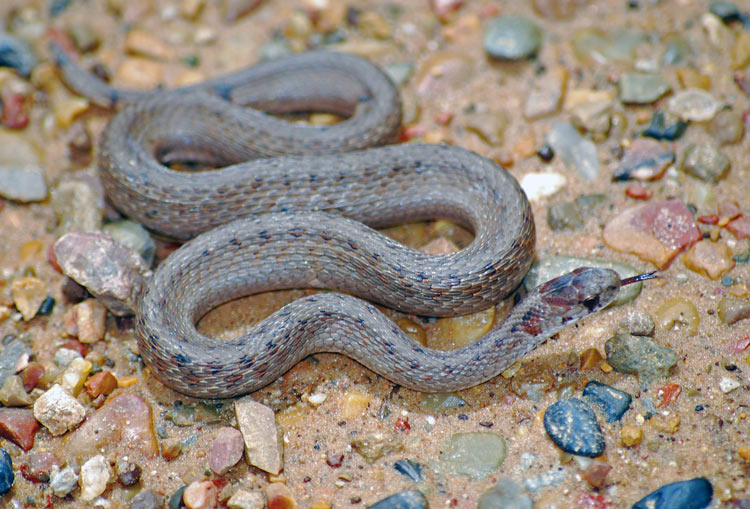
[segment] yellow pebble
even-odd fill
[[[750,462],[750,447],[746,446],[740,446],[737,451],[738,454],[741,458],[747,462]]]
[[[42,252],[44,246],[42,242],[37,240],[33,240],[27,242],[22,245],[19,251],[20,257],[23,261],[27,261],[34,256],[35,256]]]
[[[118,386],[122,388],[131,387],[129,386],[135,385],[138,381],[138,377],[134,376],[125,376],[118,379]]]
[[[344,401],[342,407],[342,414],[345,419],[351,419],[363,416],[365,412],[370,404],[372,398],[369,394],[356,390],[348,392],[344,398]]]
[[[643,432],[641,428],[633,425],[625,425],[621,428],[620,435],[621,443],[627,447],[631,447],[640,444],[643,438]]]

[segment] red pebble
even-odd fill
[[[737,237],[737,239],[750,238],[750,216],[741,216],[729,222],[726,226],[727,229]]]
[[[680,385],[672,383],[660,388],[657,390],[657,394],[660,398],[659,407],[666,407],[678,398],[681,393],[682,389]]]
[[[410,431],[411,428],[408,417],[404,418],[398,418],[394,426],[394,431],[401,432],[406,432]]]
[[[45,368],[40,362],[30,362],[23,370],[21,375],[22,379],[22,383],[25,391],[28,392],[35,388],[38,382],[45,374]]]
[[[708,214],[710,215],[701,216],[697,217],[697,221],[703,224],[716,225],[719,221],[719,216],[716,214]]]
[[[15,93],[2,96],[2,124],[11,129],[22,129],[27,126],[29,119],[29,115],[27,110],[25,98],[21,94]]]
[[[739,206],[736,202],[731,201],[727,201],[721,203],[718,208],[718,215],[723,218],[734,219],[738,217],[742,214],[741,210]]]
[[[29,450],[33,447],[35,434],[38,429],[39,424],[33,414],[33,410],[24,408],[13,408],[5,407],[0,409],[0,435],[16,444],[25,451]]]
[[[329,454],[326,459],[326,463],[329,467],[334,468],[338,468],[342,465],[344,458],[344,454]]]
[[[85,345],[74,339],[67,339],[60,347],[76,351],[81,354],[82,357],[85,357],[89,351],[89,350]]]
[[[636,182],[629,184],[625,191],[626,195],[633,199],[637,199],[646,200],[652,198],[652,191],[646,188],[639,183]]]
[[[59,465],[59,461],[54,452],[48,451],[44,452],[36,451],[30,453],[27,462],[20,466],[21,474],[28,480],[36,483],[41,482],[48,482],[50,478],[50,473],[55,465]]]

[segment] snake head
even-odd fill
[[[621,285],[620,277],[614,270],[588,267],[581,267],[543,284],[540,288],[540,298],[562,318],[562,323],[566,324],[603,309],[615,299]]]

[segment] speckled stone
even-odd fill
[[[130,509],[155,509],[163,507],[163,504],[159,497],[151,490],[141,490],[130,502]]]
[[[590,381],[585,387],[583,393],[583,397],[588,401],[602,410],[607,415],[607,422],[612,422],[619,421],[628,409],[633,398],[627,393],[596,381]]]
[[[647,337],[628,334],[619,334],[606,341],[605,346],[608,363],[618,372],[629,374],[636,374],[647,379],[666,376],[670,368],[676,364],[677,356],[671,348],[663,347]]]
[[[544,423],[545,429],[552,440],[564,451],[573,454],[591,457],[599,456],[604,452],[605,444],[604,437],[593,410],[585,401],[575,398],[569,398],[558,401],[546,409],[544,416]]]
[[[52,435],[61,435],[78,425],[83,419],[85,415],[85,409],[81,403],[70,395],[60,385],[56,384],[39,397],[34,404],[34,415],[37,420],[49,430]]]
[[[713,495],[713,488],[710,482],[705,478],[695,478],[690,480],[677,482],[668,484],[656,490],[634,504],[632,509],[702,509],[708,507],[711,502]]]
[[[0,449],[0,495],[3,495],[9,491],[14,483],[14,475],[11,455],[4,449]]]
[[[427,509],[428,505],[426,497],[419,490],[406,490],[392,495],[377,502],[368,507],[368,509]]]
[[[694,177],[706,182],[716,182],[726,176],[730,166],[730,162],[727,157],[713,146],[705,144],[690,145],[686,150],[681,163],[682,170]]]
[[[530,57],[537,53],[542,41],[542,30],[529,19],[519,15],[509,14],[492,19],[485,28],[483,40],[485,51],[495,58],[516,60]]]
[[[244,443],[242,434],[236,428],[230,427],[223,427],[217,433],[216,437],[212,441],[209,448],[209,464],[212,471],[219,476],[223,475],[237,463],[242,457],[244,450]]]

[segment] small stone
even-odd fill
[[[618,83],[619,98],[623,103],[634,104],[648,104],[655,101],[668,92],[672,88],[660,75],[638,72],[627,72],[622,75]]]
[[[427,338],[427,346],[439,350],[451,350],[469,345],[490,331],[495,321],[496,310],[494,305],[486,309],[466,315],[453,317],[439,318],[432,324],[431,333]]]
[[[701,234],[691,213],[683,203],[677,200],[669,200],[664,202],[647,203],[624,210],[607,224],[603,231],[603,238],[606,244],[615,251],[632,253],[640,258],[652,263],[657,267],[663,267],[685,248],[701,239]]]
[[[131,54],[137,56],[144,56],[156,60],[168,61],[176,59],[177,55],[174,49],[166,44],[152,33],[143,29],[136,28],[129,30],[124,41],[126,51]]]
[[[35,483],[44,482],[49,482],[52,473],[55,469],[59,470],[59,461],[54,452],[48,451],[33,451],[28,454],[28,458],[26,463],[22,465],[20,469],[23,476],[27,479]]]
[[[584,61],[591,61],[600,65],[607,62],[617,62],[632,63],[635,59],[637,48],[647,40],[645,35],[638,30],[627,28],[617,29],[605,34],[600,28],[587,28],[575,31],[572,36],[572,44],[574,52],[577,58]]]
[[[452,435],[449,443],[441,459],[454,473],[468,476],[473,479],[482,479],[493,472],[500,468],[505,459],[507,452],[507,446],[504,438],[496,433],[484,432],[471,432],[469,433],[457,433]]]
[[[65,315],[64,320],[66,331],[70,336],[77,337],[80,342],[86,344],[94,343],[103,339],[106,327],[106,307],[96,299],[86,299],[72,307]]]
[[[625,180],[629,179],[648,180],[653,180],[661,178],[668,166],[672,164],[675,160],[675,154],[661,143],[649,138],[637,138],[626,150],[623,157],[613,175],[613,180]]]
[[[276,482],[271,482],[266,488],[266,497],[268,509],[297,509],[297,503],[288,487],[284,483]]]
[[[117,470],[118,479],[124,486],[128,487],[136,485],[140,481],[142,470],[138,464],[126,461],[119,461],[117,465]]]
[[[234,427],[223,427],[217,433],[216,437],[212,440],[209,450],[209,464],[212,471],[217,475],[221,476],[225,474],[241,459],[244,451],[244,443],[242,433]]]
[[[39,424],[35,418],[31,409],[8,408],[0,408],[0,435],[16,444],[25,451],[29,451],[33,447],[35,434],[39,427]]]
[[[16,201],[24,203],[42,201],[48,196],[48,190],[44,171],[42,168],[34,166],[14,166],[2,165],[0,168],[0,196],[9,200]]]
[[[585,224],[585,218],[574,202],[563,202],[549,206],[547,212],[547,223],[550,229],[554,231],[569,230],[577,230],[582,229]]]
[[[18,370],[19,361],[23,358],[28,358],[31,352],[22,341],[15,339],[8,342],[4,345],[0,342],[0,381],[4,381],[8,377],[15,375]]]
[[[592,486],[596,488],[601,488],[604,484],[607,475],[612,468],[612,466],[602,461],[594,460],[587,460],[588,465],[584,470],[583,468],[580,476]]]
[[[526,17],[514,14],[508,14],[490,20],[484,30],[483,42],[485,51],[495,58],[517,60],[532,57],[538,52],[542,42],[542,32],[540,28]]]
[[[15,307],[22,314],[24,321],[28,321],[35,317],[39,308],[46,297],[46,285],[40,279],[33,277],[20,277],[13,280],[11,287],[11,292]]]
[[[14,69],[20,75],[27,78],[37,64],[37,58],[28,43],[22,39],[9,34],[4,31],[0,31],[0,67],[8,67]]]
[[[154,241],[146,229],[138,223],[128,220],[124,220],[111,223],[104,226],[102,230],[110,235],[117,242],[139,253],[143,258],[147,266],[152,266],[154,259],[156,246]]]
[[[30,397],[24,389],[21,377],[14,375],[6,378],[0,390],[0,401],[4,406],[13,407],[30,405],[32,401]]]
[[[464,127],[467,130],[477,135],[484,142],[492,146],[500,146],[503,142],[504,132],[508,123],[507,117],[503,113],[491,111],[482,111],[480,112],[475,112],[467,116]]]
[[[653,116],[649,126],[642,134],[645,137],[653,138],[657,140],[663,140],[674,141],[680,138],[684,133],[687,127],[688,123],[677,118],[670,114],[666,114],[658,110]]]
[[[703,509],[710,505],[713,495],[713,488],[710,482],[704,478],[693,478],[695,479],[668,484],[651,493],[633,505],[632,509]]]
[[[554,195],[565,187],[567,183],[567,179],[561,174],[553,172],[543,172],[541,173],[528,173],[522,177],[520,184],[530,201],[535,202],[542,198]]]
[[[34,404],[34,415],[37,420],[49,430],[53,436],[61,435],[74,428],[82,421],[85,416],[85,409],[82,404],[65,391],[60,385],[56,384],[53,387],[40,396]]]
[[[372,396],[361,390],[349,390],[344,396],[341,407],[342,415],[346,420],[351,420],[360,418],[364,415],[372,401]]]
[[[689,121],[704,122],[713,119],[722,106],[710,93],[700,89],[694,88],[690,88],[678,92],[667,101],[667,107],[668,111],[684,120]]]
[[[163,76],[163,68],[161,64],[144,58],[129,57],[124,59],[115,72],[115,80],[127,87],[142,90],[152,90],[158,87],[161,83]]]
[[[630,310],[626,316],[617,326],[615,332],[618,333],[626,333],[643,336],[653,336],[655,325],[654,321],[650,315],[644,312],[637,310]]]
[[[731,145],[739,143],[743,138],[745,133],[745,129],[741,114],[732,110],[722,110],[715,115],[709,124],[708,130],[715,142],[721,146],[726,145]]]
[[[676,69],[675,68],[678,80],[683,87],[684,88],[696,88],[704,90],[709,90],[711,87],[711,78],[707,75],[695,69],[687,67],[681,67]]]
[[[636,182],[629,184],[624,193],[629,197],[635,199],[643,200],[647,200],[651,198],[653,194],[652,191],[645,187],[641,184]]]
[[[212,509],[218,507],[218,490],[212,481],[197,481],[189,484],[185,489],[183,493],[183,502],[188,509]]]
[[[719,302],[717,309],[717,314],[721,322],[727,325],[730,325],[738,321],[746,319],[750,317],[750,301],[744,299],[740,299],[728,297],[723,297]]]
[[[483,493],[480,497],[477,504],[477,509],[533,509],[533,503],[529,495],[523,493],[523,487],[518,483],[507,477],[501,477],[493,487]]]
[[[357,453],[359,453],[368,463],[372,464],[378,459],[386,455],[402,451],[403,449],[403,444],[399,438],[393,434],[376,433],[363,436],[355,439],[351,441],[351,445]]]
[[[273,410],[247,396],[235,401],[234,406],[239,429],[245,441],[245,447],[246,459],[248,463],[274,475],[278,474],[282,467],[281,458],[281,448]]]
[[[577,171],[585,180],[594,180],[600,173],[600,164],[598,154],[595,144],[590,140],[581,136],[574,126],[567,122],[555,121],[546,137],[546,142],[551,145],[557,155],[561,157],[567,168],[572,171]]]
[[[82,23],[75,23],[68,30],[68,34],[71,38],[77,50],[83,53],[92,51],[98,47],[100,43],[100,38],[97,32],[93,29],[91,25]]]
[[[150,276],[150,271],[138,253],[116,242],[108,235],[100,233],[71,232],[61,237],[54,245],[54,252],[58,263],[64,273],[85,287],[114,314],[118,316],[133,314],[137,297],[141,292],[145,284],[145,278]]]
[[[594,133],[605,134],[609,132],[612,122],[612,112],[614,104],[612,99],[608,98],[603,100],[582,101],[577,103],[568,110],[571,116],[571,123],[578,128],[588,132]]]
[[[183,444],[179,437],[172,437],[164,440],[161,445],[161,455],[164,459],[168,460],[173,460],[180,456],[182,452],[183,448]]]
[[[265,505],[265,499],[262,493],[256,492],[251,492],[240,489],[235,492],[228,500],[227,505],[229,509],[264,509]]]
[[[106,404],[89,416],[84,424],[68,437],[66,449],[79,457],[91,454],[97,454],[115,447],[134,450],[150,458],[155,456],[158,451],[158,447],[154,430],[151,407],[144,399],[137,395],[125,393],[119,393],[108,400]]]
[[[594,413],[588,403],[576,398],[568,398],[557,402],[546,409],[544,416],[544,423],[545,429],[552,440],[563,450],[572,454],[593,457],[599,456],[603,453],[605,446],[604,438]]]
[[[722,377],[719,381],[718,385],[721,391],[726,394],[740,387],[741,383],[737,380],[733,378],[727,377]]]
[[[632,398],[628,393],[616,389],[607,385],[594,381],[590,381],[585,387],[583,393],[583,397],[592,404],[601,409],[607,415],[607,422],[615,422],[620,420],[624,414],[629,408]]]
[[[59,382],[62,388],[75,397],[79,396],[88,375],[93,367],[92,363],[81,358],[77,358],[72,361],[65,369],[59,378]]]
[[[78,481],[81,488],[80,498],[85,501],[90,502],[100,495],[105,491],[111,475],[109,463],[103,455],[96,455],[84,463],[81,467],[79,479]]]
[[[99,197],[92,187],[87,183],[79,180],[64,180],[56,187],[52,194],[52,206],[58,221],[58,232],[62,234],[68,232],[85,232],[96,231],[100,229],[102,220],[102,210]]]
[[[56,365],[63,368],[68,366],[73,360],[77,359],[82,358],[81,353],[71,348],[62,347],[57,350],[56,351],[53,359]]]
[[[744,31],[740,31],[735,40],[735,43],[731,51],[731,61],[733,69],[740,69],[746,66],[750,61],[750,32]]]
[[[103,370],[93,375],[86,380],[84,387],[91,398],[94,399],[101,395],[108,395],[116,389],[118,385],[117,379],[110,370]]]
[[[686,150],[681,165],[682,170],[691,175],[703,181],[715,183],[727,175],[730,165],[728,158],[711,145],[690,145]]]
[[[15,478],[13,470],[12,459],[9,453],[4,449],[0,448],[0,496],[4,495],[9,492],[14,483]]]
[[[675,297],[663,300],[660,306],[656,309],[655,316],[661,330],[665,332],[678,327],[681,333],[690,336],[695,335],[698,330],[698,325],[700,320],[694,304],[685,298]]]
[[[136,496],[131,499],[130,504],[130,509],[158,509],[164,507],[161,497],[158,497],[152,490],[144,489],[139,492]]]
[[[400,492],[378,501],[368,507],[368,509],[428,509],[428,503],[426,497],[418,490],[413,489]]]
[[[533,120],[555,113],[559,110],[560,104],[567,85],[568,75],[567,70],[562,67],[556,67],[546,72],[544,75],[537,76],[527,94],[523,109],[523,114],[526,119]]]
[[[360,13],[358,22],[358,26],[361,32],[364,36],[379,39],[389,39],[392,35],[392,29],[385,18],[378,13],[377,12],[368,10]]]
[[[677,363],[677,356],[671,348],[661,346],[646,336],[636,336],[628,334],[618,334],[608,340],[605,344],[605,349],[608,363],[619,373],[634,374],[647,380],[658,377],[666,377],[671,367]]]
[[[79,476],[72,467],[68,466],[60,470],[56,468],[53,468],[50,478],[50,487],[55,495],[56,496],[62,498],[68,495],[78,485]]]
[[[386,73],[396,86],[400,87],[406,84],[414,73],[414,64],[411,62],[404,62],[402,63],[396,63],[385,66],[384,70]]]
[[[623,425],[620,431],[620,437],[621,443],[627,447],[631,447],[637,445],[641,443],[643,438],[643,432],[641,428],[633,425]]]
[[[420,402],[421,406],[430,411],[435,412],[446,409],[464,406],[467,404],[465,400],[460,397],[457,393],[449,392],[445,392],[441,393],[424,393]]]
[[[726,228],[738,239],[743,239],[750,238],[750,215],[745,216],[743,215],[727,223]]]
[[[187,20],[192,21],[196,21],[205,6],[206,0],[181,0],[179,8],[181,16]]]
[[[422,466],[417,462],[413,460],[405,458],[397,461],[394,465],[394,469],[398,472],[416,482],[420,482],[422,479]]]
[[[683,262],[687,268],[705,277],[716,280],[734,268],[735,262],[732,258],[732,251],[726,244],[718,242],[713,242],[709,240],[701,240],[688,250],[682,258]]]
[[[681,65],[688,61],[689,58],[693,56],[693,53],[690,46],[686,40],[678,34],[670,34],[665,40],[665,50],[661,59],[661,63],[668,66]]]

